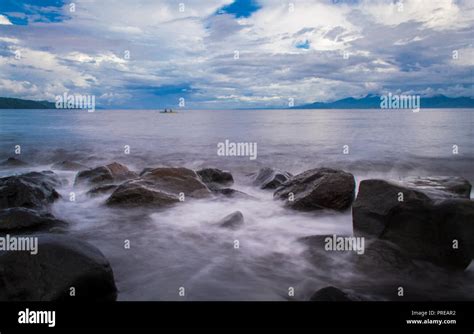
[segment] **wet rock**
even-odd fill
[[[403,184],[407,187],[416,189],[423,192],[434,199],[439,198],[443,199],[450,198],[465,198],[469,200],[472,186],[467,180],[461,177],[434,176],[432,177],[411,177],[403,179]]]
[[[79,171],[86,170],[90,167],[88,167],[82,164],[72,161],[65,160],[65,161],[58,162],[52,165],[51,169],[55,170],[72,171]]]
[[[156,187],[153,182],[149,182],[142,180],[132,180],[124,183],[117,187],[108,199],[107,198],[106,204],[110,206],[131,207],[136,207],[140,206],[149,207],[165,207],[179,202],[179,198],[178,195],[163,191]]]
[[[145,173],[138,179],[128,181],[120,185],[111,195],[106,203],[112,206],[118,205],[127,206],[143,206],[162,207],[171,205],[180,201],[180,197],[184,195],[184,199],[189,198],[205,198],[211,196],[211,191],[202,183],[197,175],[194,171],[184,168],[156,168]]]
[[[260,187],[262,189],[275,189],[291,178],[293,176],[290,173],[276,169],[266,167],[259,170],[253,181],[253,185]]]
[[[206,168],[200,170],[196,172],[200,177],[203,183],[205,183],[209,188],[213,189],[217,189],[223,186],[231,186],[234,182],[233,176],[230,172],[221,170],[216,168]]]
[[[239,211],[236,211],[232,213],[221,219],[217,224],[220,227],[230,229],[236,229],[240,227],[240,226],[244,224],[244,218],[243,214]]]
[[[135,178],[137,177],[137,174],[131,171],[124,165],[115,162],[110,164],[79,172],[76,177],[75,184],[81,184],[86,183],[90,184],[99,185],[109,183],[119,182]]]
[[[327,271],[332,270],[338,270],[342,266],[346,267],[355,252],[354,250],[337,250],[337,248],[331,249],[332,248],[327,249],[326,246],[328,237],[332,241],[334,235],[314,235],[300,238],[297,240],[307,246],[302,255],[312,264],[318,268],[323,268]],[[349,237],[347,236],[338,236],[336,237]]]
[[[97,196],[113,192],[114,190],[118,188],[118,185],[110,184],[105,185],[96,187],[95,187],[87,192],[88,195],[91,196]]]
[[[306,171],[293,177],[288,181],[281,185],[274,193],[274,198],[284,200],[287,207],[297,210],[306,211],[329,209],[339,211],[343,211],[349,208],[353,200],[355,191],[355,182],[352,174],[337,170],[326,168],[319,168]],[[291,193],[295,197],[291,200]]]
[[[471,261],[474,236],[474,202],[462,198],[458,191],[453,192],[452,187],[440,189],[431,186],[427,188],[422,187],[418,190],[412,183],[390,182],[379,180],[365,180],[360,183],[358,196],[353,206],[353,228],[355,234],[379,238],[393,242],[406,252],[413,259],[428,261],[449,269],[465,269]],[[465,194],[465,190],[461,190],[461,194]]]
[[[23,167],[28,166],[28,163],[25,162],[19,159],[12,157],[10,157],[0,163],[0,166],[5,167]]]
[[[378,273],[387,273],[391,275],[409,275],[417,273],[418,268],[407,253],[397,245],[389,241],[377,239],[374,239],[367,242],[367,246],[363,255],[364,256],[354,256],[352,260],[354,261],[356,268],[363,273],[369,272]]]
[[[332,286],[330,286],[321,289],[317,291],[311,296],[310,301],[329,301],[333,302],[340,301],[352,301],[353,299],[347,294],[339,289]]]
[[[17,207],[15,208],[9,208],[0,210],[0,232],[7,232],[18,231],[22,232],[26,230],[29,231],[33,231],[49,229],[53,229],[66,226],[66,223],[56,218],[51,214],[47,212],[34,210],[22,207]]]
[[[54,187],[61,185],[61,182],[53,172],[46,171],[48,172],[34,172],[18,175],[0,178],[0,209],[15,207],[37,208],[42,209],[48,206],[60,197],[59,196]]]
[[[250,199],[254,199],[256,198],[243,192],[235,189],[229,188],[220,188],[218,189],[214,189],[213,192],[217,194],[230,198]]]
[[[53,301],[73,299],[77,300],[112,301],[116,299],[116,289],[113,272],[108,261],[96,247],[77,239],[61,235],[49,235],[25,235],[21,237],[38,237],[38,251],[36,255],[23,251],[0,251],[0,301]],[[71,298],[70,293],[71,286],[75,288],[75,296]]]
[[[203,183],[195,172],[186,168],[156,168],[142,175],[141,179],[153,185],[154,188],[167,193],[175,195],[179,195],[180,193],[184,193],[186,197],[199,198],[205,198],[210,196],[211,192],[205,184]]]

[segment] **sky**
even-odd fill
[[[362,97],[369,94],[414,94],[425,96],[443,94],[451,97],[474,96],[474,0],[166,0],[0,0],[0,96],[54,101],[58,95],[95,95],[97,106],[105,108],[178,108],[180,100],[189,109],[281,108],[315,102],[326,102],[348,97]]]

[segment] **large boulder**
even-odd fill
[[[469,264],[473,255],[474,229],[474,203],[466,198],[467,192],[462,184],[455,186],[456,179],[451,179],[448,187],[441,187],[439,181],[435,186],[425,183],[420,187],[422,181],[420,177],[416,183],[411,180],[405,182],[401,181],[365,180],[360,183],[358,196],[353,206],[353,225],[354,233],[358,235],[378,238],[391,241],[400,247],[413,259],[425,260],[450,269],[465,269]],[[460,183],[465,183],[460,178]]]
[[[295,176],[280,186],[274,193],[274,198],[284,200],[287,207],[297,210],[305,211],[329,209],[339,211],[343,211],[349,208],[353,200],[355,191],[355,183],[353,175],[339,170],[323,168],[309,170]]]
[[[9,208],[0,210],[0,232],[13,232],[34,231],[42,229],[53,229],[57,227],[62,227],[66,225],[66,223],[56,218],[50,213],[39,210],[34,210],[22,207],[16,207],[14,208]]]
[[[110,164],[82,171],[77,174],[75,182],[77,184],[88,184],[99,185],[123,181],[131,179],[138,177],[137,174],[129,170],[126,166],[115,162]]]
[[[0,209],[15,207],[22,207],[36,209],[42,209],[48,206],[60,197],[59,196],[54,187],[60,186],[61,182],[53,172],[48,171],[44,172],[32,172],[24,174],[0,178]]]
[[[22,238],[33,237],[38,237],[37,254],[26,251],[0,251],[0,301],[47,301],[72,300],[115,301],[117,291],[112,270],[108,261],[96,247],[77,239],[61,235],[23,235]],[[75,292],[75,296],[71,296],[71,291]]]
[[[160,189],[161,191],[177,195],[184,193],[186,197],[201,198],[209,197],[211,193],[207,186],[203,183],[195,172],[189,169],[180,167],[181,168],[169,168],[166,167],[162,168],[157,168],[147,172],[141,176],[142,179],[153,184],[155,188]]]
[[[243,214],[239,211],[236,211],[232,213],[221,219],[217,224],[220,227],[230,229],[236,229],[243,225],[244,223],[244,218]]]
[[[106,203],[113,206],[119,205],[122,206],[148,206],[159,207],[168,206],[178,202],[182,199],[191,198],[205,198],[211,195],[211,191],[202,183],[197,175],[194,171],[184,168],[157,168],[146,172],[138,179],[128,181],[122,184],[111,194]]]
[[[275,189],[291,178],[293,176],[290,173],[276,169],[266,167],[260,169],[256,175],[253,181],[253,185],[260,187],[262,189]]]
[[[223,186],[231,186],[234,182],[233,176],[230,172],[221,170],[216,168],[206,168],[200,170],[196,172],[200,177],[202,181],[211,189],[218,189]]]
[[[50,167],[54,170],[73,171],[82,171],[87,169],[89,168],[85,165],[72,161],[64,160],[66,161],[57,162]]]
[[[179,202],[179,198],[178,195],[162,191],[155,187],[154,183],[141,180],[131,180],[122,184],[116,188],[106,202],[106,204],[110,206],[131,207],[136,207],[140,206],[147,207],[165,207]]]

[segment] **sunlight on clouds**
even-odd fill
[[[9,19],[5,16],[1,14],[0,15],[0,25],[12,25],[12,24]]]

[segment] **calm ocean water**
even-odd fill
[[[0,171],[1,175],[30,170],[46,170],[55,162],[68,159],[78,161],[92,167],[113,161],[121,162],[138,171],[145,167],[168,166],[185,166],[190,168],[215,167],[231,170],[236,180],[235,188],[255,196],[257,200],[223,200],[191,201],[172,209],[145,214],[139,210],[117,211],[102,206],[106,196],[92,199],[85,195],[86,189],[73,188],[74,172],[58,172],[69,183],[59,191],[66,197],[72,189],[79,194],[75,203],[60,199],[54,206],[54,214],[70,223],[70,233],[94,244],[109,258],[115,273],[121,300],[284,300],[290,285],[296,288],[296,298],[304,299],[312,292],[327,285],[336,285],[351,290],[356,282],[364,281],[370,287],[370,277],[354,277],[351,270],[342,266],[338,272],[324,272],[309,265],[301,254],[304,249],[295,240],[299,237],[317,234],[351,234],[351,213],[323,216],[288,211],[272,200],[272,192],[261,191],[250,186],[248,174],[264,166],[276,167],[295,173],[321,166],[342,168],[353,173],[358,181],[371,177],[396,178],[411,175],[443,175],[464,176],[474,184],[474,110],[445,109],[441,110],[404,111],[356,110],[255,110],[181,111],[175,115],[143,110],[99,110],[95,112],[59,110],[0,110],[0,160],[14,155],[15,145],[21,145],[21,159],[33,165],[22,170],[6,169]],[[222,157],[217,155],[217,143],[226,141],[257,143],[258,153],[256,161],[245,157]],[[246,226],[238,231],[222,231],[210,225],[235,210],[243,211]],[[458,292],[466,298],[474,298],[474,289],[471,283]],[[177,290],[182,286],[186,288],[186,297],[178,297]],[[240,240],[240,250],[233,248],[233,240]],[[131,249],[124,249],[124,240],[130,240]],[[368,288],[366,298],[381,298],[370,293]],[[130,146],[130,155],[123,152],[126,145]],[[457,146],[459,154],[453,154],[453,145]],[[349,154],[342,154],[345,147]]]

